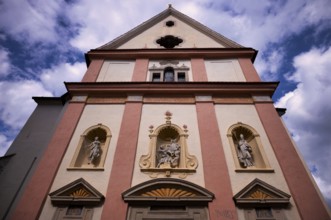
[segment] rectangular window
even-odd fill
[[[185,72],[178,72],[178,82],[185,82],[186,80],[186,76]]]
[[[66,213],[67,216],[80,216],[82,214],[83,208],[82,206],[69,206]]]
[[[152,81],[155,82],[160,82],[161,78],[161,77],[160,73],[153,73],[152,77]]]
[[[267,219],[274,220],[274,219],[271,208],[256,208],[255,211],[256,209],[256,213],[257,219],[265,220]]]

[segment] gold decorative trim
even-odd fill
[[[70,196],[75,197],[88,197],[92,195],[87,191],[85,190],[87,189],[81,188],[71,193]]]
[[[251,194],[247,196],[248,198],[259,199],[266,199],[275,198],[265,193],[258,189],[257,190],[251,193]]]
[[[158,189],[152,190],[151,191],[143,193],[142,196],[151,197],[193,197],[197,195],[195,193],[189,192],[185,190],[173,188],[162,188]]]

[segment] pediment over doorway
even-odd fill
[[[159,178],[144,182],[133,187],[122,193],[123,201],[130,203],[146,203],[150,202],[154,204],[157,203],[162,203],[169,202],[174,203],[179,202],[189,204],[194,203],[198,203],[205,204],[213,200],[214,194],[202,187],[187,181],[179,179],[169,178]]]

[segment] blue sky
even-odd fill
[[[176,9],[242,45],[260,50],[255,62],[255,67],[264,81],[281,81],[273,98],[276,106],[287,108],[287,113],[283,118],[301,153],[326,199],[331,207],[331,101],[331,76],[329,72],[331,68],[331,1],[327,0],[258,0],[242,1],[238,0],[228,1],[193,0],[189,1],[182,0],[172,4]],[[59,96],[65,92],[64,81],[79,81],[86,70],[84,53],[108,42],[166,9],[170,1],[124,0],[120,1],[110,0],[99,1],[77,0],[55,1],[29,0],[2,0],[0,4],[0,91],[2,95],[0,101],[0,155],[3,155],[35,107],[32,96]]]

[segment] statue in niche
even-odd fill
[[[180,152],[180,145],[174,141],[176,140],[174,139],[172,139],[170,144],[165,144],[160,146],[158,150],[157,156],[158,160],[157,168],[175,168],[179,166]]]
[[[249,167],[254,165],[253,163],[253,159],[251,153],[252,155],[252,150],[251,146],[249,146],[247,142],[244,138],[244,135],[242,134],[240,134],[240,139],[238,143],[238,156],[239,160],[243,167]]]
[[[93,161],[99,157],[100,157],[101,153],[101,142],[99,141],[99,137],[96,136],[93,142],[88,146],[90,150],[90,153],[88,158],[89,160],[88,164],[93,163]]]

